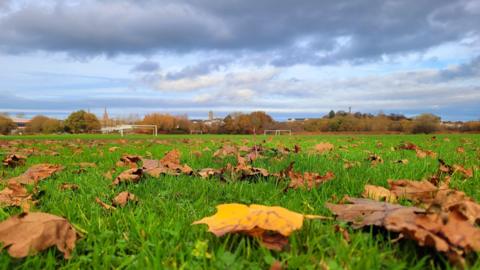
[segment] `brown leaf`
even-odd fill
[[[432,151],[428,150],[415,149],[417,157],[422,158],[424,158],[428,156],[429,157],[435,158],[436,157],[436,153]]]
[[[413,207],[405,207],[397,204],[393,204],[384,202],[380,202],[368,199],[354,198],[346,198],[346,202],[351,204],[335,204],[327,203],[326,206],[336,215],[338,219],[349,222],[351,222],[354,228],[358,228],[371,225],[380,226],[384,226],[384,219],[391,213],[397,211],[424,212],[424,209]]]
[[[208,178],[212,177],[219,176],[222,174],[222,170],[220,169],[206,168],[204,168],[197,172],[197,174],[202,178]]]
[[[59,188],[64,191],[67,190],[72,190],[74,191],[79,189],[79,185],[71,183],[62,183]]]
[[[473,177],[473,168],[467,169],[460,165],[456,164],[453,165],[454,172],[459,172],[462,176],[466,178],[470,178]]]
[[[113,205],[119,207],[124,207],[129,201],[136,202],[137,200],[135,195],[131,193],[125,191],[120,193],[113,199]]]
[[[342,227],[338,224],[337,223],[334,227],[336,233],[337,232],[341,233],[344,240],[348,243],[351,241],[350,236],[348,230]]]
[[[21,206],[25,203],[30,203],[32,198],[32,195],[28,193],[26,188],[22,185],[15,181],[10,180],[7,187],[0,191],[0,206]]]
[[[0,241],[12,257],[18,258],[22,258],[40,251],[42,251],[52,246],[56,246],[64,255],[65,258],[69,258],[75,246],[77,234],[69,222],[65,219],[51,214],[38,212],[36,213],[21,214],[10,218],[0,223]]]
[[[142,157],[135,155],[123,155],[120,159],[116,164],[117,167],[125,167],[136,168],[138,167],[138,163],[142,160]]]
[[[317,173],[307,172],[302,173],[298,173],[291,171],[288,174],[290,178],[289,188],[297,189],[298,188],[305,188],[310,189],[315,188],[326,182],[331,180],[335,178],[335,177],[334,173],[329,171],[324,175],[323,176]]]
[[[283,267],[281,262],[276,260],[275,260],[270,267],[270,270],[283,270]]]
[[[431,202],[435,196],[438,189],[435,185],[428,181],[417,181],[407,180],[401,179],[403,180],[388,180],[389,185],[391,193],[395,195],[398,198],[403,198],[414,201],[418,202],[427,203]]]
[[[115,185],[117,185],[122,182],[129,183],[134,183],[139,182],[142,176],[143,172],[144,171],[140,168],[132,168],[134,169],[129,169],[123,172],[115,178],[112,184]]]
[[[221,148],[214,152],[213,157],[218,157],[222,158],[231,155],[236,155],[238,154],[238,150],[236,147],[229,145],[223,145]]]
[[[103,208],[107,210],[112,210],[117,209],[114,206],[107,204],[101,200],[97,197],[95,199],[96,203],[100,205]]]
[[[12,167],[22,166],[24,165],[26,161],[26,157],[22,155],[16,154],[9,154],[4,158],[2,162],[3,166],[10,167],[14,168]]]
[[[25,172],[22,175],[9,179],[15,181],[21,184],[35,184],[42,180],[43,180],[49,177],[53,174],[62,170],[62,166],[58,165],[46,164],[36,164],[31,167]]]
[[[328,151],[332,151],[334,149],[334,145],[330,143],[326,142],[323,142],[318,144],[314,146],[315,151],[316,151],[322,154]]]
[[[375,166],[379,164],[384,162],[382,158],[380,156],[373,154],[372,155],[368,155],[370,156],[366,159],[370,161],[372,166]]]
[[[175,149],[166,154],[161,160],[144,159],[143,162],[144,173],[154,177],[158,177],[164,174],[173,175],[177,175],[184,174],[189,175],[193,173],[193,171],[188,165],[184,164],[180,164],[180,152]]]

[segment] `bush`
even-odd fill
[[[6,135],[10,133],[12,130],[16,128],[16,124],[9,118],[2,115],[0,115],[0,134]]]
[[[73,133],[89,133],[100,130],[101,126],[100,122],[94,114],[83,111],[85,110],[82,110],[71,113],[65,121],[65,127],[66,131]]]
[[[47,117],[42,115],[38,115],[31,119],[29,123],[27,123],[25,130],[28,133],[39,133],[43,132],[43,125],[49,118]]]
[[[190,122],[188,121],[188,117],[184,116],[173,116],[169,114],[152,113],[145,116],[141,124],[150,125],[157,125],[158,130],[161,131],[176,133],[188,133],[190,130]]]
[[[413,122],[412,133],[425,133],[427,134],[435,132],[439,130],[440,128],[440,117],[437,116],[432,114],[422,114],[414,118]]]
[[[42,132],[45,133],[55,133],[62,132],[64,129],[63,122],[57,119],[49,118],[43,123],[42,128]]]

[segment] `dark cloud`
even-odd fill
[[[131,72],[151,72],[158,71],[160,67],[160,65],[156,62],[147,60],[141,63],[140,63],[131,69]]]
[[[0,49],[12,53],[41,50],[55,52],[67,52],[73,55],[85,55],[148,54],[159,52],[189,53],[198,51],[229,52],[235,51],[247,55],[262,55],[266,62],[284,66],[300,63],[319,65],[347,61],[359,63],[379,59],[384,55],[417,52],[451,41],[457,41],[472,33],[479,34],[480,17],[477,10],[472,11],[471,2],[477,0],[421,0],[417,1],[371,0],[360,1],[348,0],[329,1],[325,0],[250,0],[193,0],[175,1],[171,0],[151,1],[147,0],[137,1],[91,1],[60,1],[49,7],[41,6],[35,2],[30,2],[19,9],[0,18]],[[189,67],[171,77],[202,73],[206,69],[218,69],[221,65],[213,64],[205,66]]]

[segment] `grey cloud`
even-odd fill
[[[147,60],[145,61],[140,63],[135,66],[131,69],[131,72],[151,72],[158,71],[160,67],[160,66],[157,62]]]
[[[439,76],[441,80],[450,80],[458,78],[480,77],[480,56],[477,56],[477,57],[473,59],[468,63],[462,64],[456,67],[448,69],[444,69],[439,72],[438,76]]]
[[[228,1],[221,0],[145,1],[91,1],[72,3],[60,0],[52,9],[30,4],[0,19],[0,49],[14,53],[39,50],[84,55],[149,54],[161,51],[167,52],[186,53],[201,51],[235,51],[247,55],[267,55],[266,61],[281,66],[303,63],[315,65],[331,64],[340,61],[362,62],[376,60],[386,54],[397,54],[421,51],[451,41],[457,41],[471,33],[479,34],[480,16],[474,12],[470,12],[467,6],[471,1],[431,0],[416,1],[410,0],[404,1],[382,0],[356,1],[347,0],[339,1],[302,0],[292,1],[265,0],[255,1],[240,0]],[[176,74],[171,74],[172,77],[201,73],[206,67],[191,67]],[[343,43],[342,38],[349,42]]]
[[[203,61],[195,65],[187,66],[176,72],[170,72],[165,75],[165,78],[169,80],[175,80],[183,78],[194,78],[202,75],[206,75],[214,72],[219,71],[227,66],[233,59],[224,57],[226,58],[222,58],[214,59]]]

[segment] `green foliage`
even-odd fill
[[[65,121],[65,127],[68,132],[75,133],[89,133],[97,131],[101,128],[101,124],[95,115],[91,113],[86,112],[83,110],[82,110],[71,113]]]
[[[6,135],[9,134],[12,130],[16,128],[16,126],[14,122],[8,117],[6,116],[0,115],[0,134]]]

